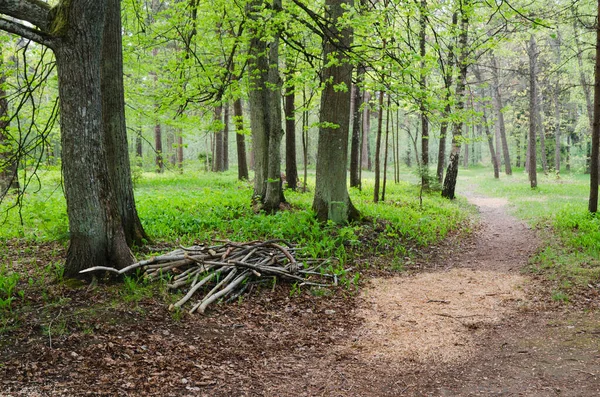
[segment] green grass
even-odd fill
[[[527,175],[520,169],[515,170],[512,176],[501,175],[500,180],[494,180],[489,169],[461,170],[461,186],[467,187],[472,183],[483,193],[494,196],[507,198],[514,214],[525,220],[531,225],[539,229],[544,240],[544,246],[530,262],[528,270],[543,275],[555,284],[555,289],[552,293],[552,300],[568,302],[570,294],[600,283],[600,218],[589,214],[587,210],[589,191],[589,175],[573,174],[561,175],[560,179],[554,175],[546,176],[538,174],[538,188],[532,190],[529,186]]]

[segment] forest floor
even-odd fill
[[[336,295],[316,297],[308,293],[292,296],[289,289],[279,285],[232,305],[218,305],[206,316],[173,317],[157,297],[144,297],[134,304],[123,304],[104,287],[69,289],[57,285],[63,303],[52,303],[52,318],[43,318],[47,304],[33,305],[25,322],[12,333],[0,336],[0,396],[63,396],[82,395],[113,396],[425,396],[600,396],[600,313],[597,298],[590,303],[562,305],[551,301],[547,283],[521,271],[540,244],[535,231],[508,214],[506,201],[468,193],[469,201],[480,209],[480,223],[469,238],[450,238],[415,262],[408,271],[401,274],[368,270],[366,284],[357,294],[340,289]],[[15,260],[23,260],[23,253],[15,248]],[[38,254],[53,247],[41,247],[28,255]]]

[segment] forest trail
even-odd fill
[[[306,396],[543,396],[600,396],[600,325],[598,313],[579,313],[546,305],[533,294],[536,282],[520,272],[539,245],[534,230],[507,213],[507,201],[468,193],[468,201],[480,208],[481,222],[474,235],[458,247],[446,246],[455,253],[450,257],[439,257],[422,272],[411,275],[374,279],[364,291],[356,314],[364,320],[346,343],[334,347],[332,352],[317,362],[304,378],[311,382],[295,389],[304,389]],[[287,394],[290,386],[284,382],[267,391],[267,395]]]

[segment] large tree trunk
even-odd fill
[[[0,202],[10,188],[19,188],[18,180],[16,156],[12,147],[13,145],[9,138],[8,132],[9,122],[8,105],[7,94],[5,90],[6,76],[4,69],[2,49],[0,47]]]
[[[296,134],[295,103],[294,85],[290,84],[286,87],[285,100],[285,130],[286,140],[285,144],[286,162],[286,173],[287,187],[293,190],[297,190],[298,178],[298,173],[296,157]],[[292,81],[293,72],[289,72],[288,80]]]
[[[537,75],[537,63],[538,51],[534,35],[532,33],[527,48],[529,60],[529,101],[529,130],[528,153],[528,161],[527,165],[531,189],[537,187],[537,175],[536,152],[536,131],[538,106],[537,102],[538,98],[536,81]]]
[[[236,143],[238,166],[238,180],[248,180],[249,178],[248,167],[247,162],[244,129],[242,102],[240,98],[236,98],[233,105],[234,109],[234,121],[236,132]]]
[[[352,128],[350,163],[350,187],[360,187],[361,183],[360,174],[360,156],[362,113],[362,98],[363,94],[361,86],[364,79],[365,71],[365,66],[361,63],[357,66],[356,77],[356,84],[353,85],[353,91]]]
[[[69,21],[61,41],[55,48],[61,104],[61,133],[64,182],[70,233],[70,241],[65,268],[65,277],[78,276],[80,270],[92,266],[106,266],[121,268],[130,264],[133,258],[128,247],[107,164],[107,151],[103,128],[101,85],[101,47],[106,3],[88,0],[67,3],[66,15],[59,16]]]
[[[593,121],[592,140],[590,178],[590,191],[588,209],[591,213],[596,213],[598,208],[599,179],[600,133],[600,21],[596,26],[596,45],[595,68],[594,97],[594,114]],[[597,7],[597,15],[600,19],[600,0],[598,0]]]
[[[492,74],[492,94],[494,105],[494,109],[496,114],[498,126],[498,132],[499,132],[502,145],[502,152],[504,160],[505,170],[506,175],[512,175],[512,169],[510,160],[510,156],[506,133],[504,117],[502,110],[504,105],[503,104],[502,97],[500,91],[497,62],[495,57],[492,53],[491,58],[492,66],[491,70]],[[498,152],[499,148],[497,148]]]
[[[326,0],[326,13],[330,36],[324,37],[323,42],[323,58],[326,63],[330,56],[336,53],[340,61],[323,69],[323,79],[326,83],[322,95],[321,102],[319,136],[317,157],[315,193],[312,207],[320,221],[331,220],[337,223],[345,223],[358,217],[358,212],[351,203],[347,188],[347,167],[349,124],[350,91],[352,75],[352,67],[343,51],[338,51],[339,47],[349,48],[351,41],[351,29],[346,26],[339,31],[337,24],[344,12],[344,8],[351,5],[351,0]],[[346,90],[336,89],[345,84]],[[337,128],[330,128],[331,124],[335,124]]]
[[[464,108],[465,102],[465,97],[466,81],[468,66],[467,56],[468,28],[469,18],[463,7],[468,7],[469,1],[461,4],[461,27],[459,35],[459,59],[458,63],[459,69],[459,73],[456,90],[456,111],[460,116],[460,121],[453,123],[452,146],[450,157],[442,191],[442,196],[449,199],[454,199],[458,174],[460,151],[461,147],[463,123],[462,119],[463,115],[461,114]]]
[[[107,0],[107,4],[104,28],[102,50],[101,85],[102,99],[102,117],[107,157],[108,170],[114,189],[115,197],[121,218],[126,239],[129,245],[142,245],[147,238],[137,213],[134,196],[129,157],[126,126],[123,75],[121,16],[120,0]]]
[[[249,99],[251,111],[250,115],[253,141],[254,162],[255,174],[254,197],[262,202],[262,208],[267,212],[272,212],[278,210],[280,202],[284,201],[281,178],[280,149],[283,132],[282,128],[281,95],[282,86],[278,67],[279,39],[280,33],[275,33],[267,52],[266,42],[260,37],[258,16],[255,11],[260,12],[261,2],[257,0],[250,3],[249,16],[255,25],[255,30],[250,44],[252,60],[249,64],[249,69],[251,80]],[[281,12],[281,0],[274,0],[273,5],[275,12]]]

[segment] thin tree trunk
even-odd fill
[[[171,127],[170,126],[167,130],[166,144],[167,148],[168,160],[171,165],[176,165],[176,153],[174,149],[175,149],[175,137],[173,131]]]
[[[353,85],[353,94],[352,129],[350,163],[350,187],[360,187],[361,183],[360,174],[360,155],[362,115],[363,113],[361,109],[362,105],[362,98],[363,94],[361,87],[365,73],[365,68],[363,64],[359,63],[356,74],[356,84]]]
[[[498,132],[500,135],[502,146],[502,152],[504,160],[505,171],[506,175],[512,175],[512,169],[510,160],[510,156],[505,126],[504,116],[502,110],[504,107],[500,90],[497,61],[494,55],[492,53],[491,58],[492,66],[491,70],[492,74],[492,94],[498,125]],[[499,152],[499,148],[497,146],[497,152]]]
[[[586,108],[588,117],[590,136],[593,132],[594,126],[594,105],[592,101],[592,97],[590,88],[583,65],[583,52],[579,37],[579,33],[577,27],[578,19],[573,16],[573,29],[574,35],[573,35],[576,47],[578,65],[580,81],[586,103]],[[587,150],[586,168],[585,172],[590,173],[591,153],[591,147],[588,143]]]
[[[234,122],[236,130],[236,143],[238,166],[238,180],[249,180],[249,175],[246,154],[246,148],[245,141],[242,102],[240,98],[236,98],[234,102]]]
[[[291,84],[294,72],[290,71],[288,75],[288,85],[285,94],[285,132],[286,140],[285,144],[286,162],[286,173],[287,187],[293,190],[296,190],[298,186],[298,174],[296,156],[296,144],[295,93],[295,88],[293,84]]]
[[[421,61],[420,81],[419,82],[421,99],[419,105],[419,111],[421,119],[421,184],[424,189],[429,189],[429,126],[427,114],[426,104],[427,86],[425,66],[426,48],[426,24],[427,20],[426,18],[427,0],[421,0],[420,5],[420,16],[419,23],[420,27],[419,36],[419,45]]]
[[[529,110],[529,126],[528,161],[527,165],[531,189],[537,187],[537,175],[536,152],[536,131],[538,106],[537,103],[538,98],[536,81],[537,75],[537,63],[538,51],[534,35],[531,34],[527,49],[529,60],[529,87],[530,91],[529,96],[530,103]]]
[[[303,159],[303,192],[307,192],[307,177],[308,155],[308,127],[309,117],[307,105],[306,91],[304,87],[303,92],[303,107],[304,109],[302,113],[302,137]]]
[[[594,99],[594,114],[593,121],[591,158],[590,177],[590,191],[588,207],[589,212],[596,214],[598,207],[599,179],[600,131],[600,24],[596,23],[596,43],[595,66]],[[600,19],[600,0],[597,1],[597,15]]]
[[[468,7],[469,2],[468,0],[464,3],[461,3],[461,26],[459,36],[459,59],[458,63],[459,69],[459,75],[456,90],[456,112],[461,115],[461,119],[453,124],[452,145],[448,166],[443,186],[442,197],[450,199],[454,199],[458,173],[458,169],[462,137],[462,133],[463,123],[461,114],[464,108],[465,101],[465,97],[466,80],[468,67],[467,56],[468,28],[469,18],[463,7]]]
[[[561,91],[560,84],[560,74],[557,75],[554,92],[555,116],[555,151],[554,166],[556,174],[559,175],[561,166],[561,135],[560,126],[561,122],[560,105],[560,95]],[[560,30],[557,29],[557,33],[555,41],[556,61],[557,68],[561,63],[561,37]]]
[[[162,143],[162,131],[161,124],[157,123],[154,128],[155,150],[155,164],[157,173],[162,173],[164,170],[163,152]]]
[[[545,142],[545,127],[543,121],[544,112],[543,109],[543,103],[544,99],[538,86],[537,77],[536,80],[536,90],[538,93],[538,115],[537,113],[538,128],[540,139],[540,152],[542,167],[544,174],[547,175],[548,173],[548,169],[547,154]]]
[[[371,170],[370,153],[369,137],[370,131],[370,108],[369,104],[371,95],[368,91],[364,91],[364,102],[366,106],[364,108],[362,121],[363,125],[362,132],[361,162],[361,169]]]
[[[388,95],[386,114],[386,126],[385,135],[384,156],[383,179],[382,196],[380,201],[385,201],[385,197],[387,181],[387,176],[388,154],[388,149],[390,122],[390,113],[391,97]]]
[[[379,200],[380,178],[380,153],[381,145],[383,114],[383,104],[384,92],[382,89],[379,94],[378,103],[378,122],[376,138],[375,155],[374,160],[375,168],[374,194],[373,199],[376,204]]]
[[[216,130],[214,134],[214,148],[213,163],[212,172],[222,172],[224,169],[224,161],[223,132],[223,128],[224,124],[222,123],[223,105],[218,105],[214,107],[214,122]]]
[[[229,126],[230,110],[230,106],[228,102],[224,103],[223,118],[223,129],[222,146],[223,154],[222,171],[227,171],[229,168]]]
[[[179,171],[179,173],[183,174],[183,166],[184,156],[183,145],[184,147],[183,140],[182,132],[181,128],[178,129],[177,140],[177,167]]]

